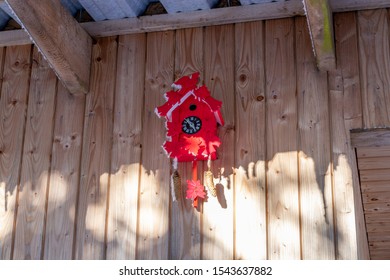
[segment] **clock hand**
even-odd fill
[[[190,126],[193,130],[196,130],[195,126],[191,121],[187,119],[186,121]]]
[[[190,122],[191,129],[192,128],[195,132],[196,129],[194,123]]]

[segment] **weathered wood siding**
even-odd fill
[[[358,165],[360,176],[362,195],[367,232],[371,259],[382,260],[390,260],[390,239],[389,235],[390,225],[389,219],[390,205],[390,146],[381,146],[379,147],[356,147],[356,151],[358,159]]]
[[[90,92],[85,96],[72,96],[64,88],[33,46],[23,46],[0,48],[0,259],[352,259],[369,257],[355,156],[350,144],[350,128],[390,126],[390,86],[389,13],[386,9],[369,11],[338,14],[334,16],[337,59],[337,70],[330,72],[317,71],[305,20],[301,17],[105,38],[100,39],[93,45]],[[216,98],[223,101],[223,114],[227,123],[218,130],[223,143],[213,169],[219,192],[218,198],[211,197],[196,211],[184,197],[178,202],[171,202],[169,184],[170,164],[161,147],[165,137],[164,121],[154,114],[154,108],[164,102],[163,94],[177,77],[200,70],[202,80]],[[179,164],[183,179],[191,176],[191,164]],[[206,166],[199,163],[199,179]]]

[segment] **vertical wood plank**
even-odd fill
[[[171,84],[173,83],[174,69],[174,31],[165,32],[147,33],[147,40],[146,66],[145,87],[145,104],[144,109],[142,145],[143,149],[142,158],[138,222],[137,250],[136,255],[137,259],[167,259],[169,251],[169,213],[170,191],[169,160],[166,155],[161,146],[165,140],[165,133],[164,120],[157,118],[154,112],[155,107],[159,106],[164,103],[163,93],[170,89]]]
[[[145,34],[119,36],[118,51],[114,113],[114,125],[112,155],[111,166],[110,187],[109,206],[107,232],[107,259],[135,259],[136,249],[136,242],[139,180],[141,153],[142,115],[143,111],[145,64],[145,57],[146,41]]]
[[[39,52],[37,48],[34,48],[30,87],[29,94],[26,128],[23,152],[21,177],[15,235],[14,259],[41,259],[43,254],[45,216],[46,206],[47,188],[49,177],[51,149],[52,145],[53,119],[55,108],[55,103],[57,79],[54,73]]]
[[[182,193],[179,200],[172,203],[171,214],[170,254],[170,259],[200,259],[200,213],[193,208],[190,200],[185,199],[186,194],[186,179],[190,179],[192,175],[191,171],[192,163],[179,163],[178,170],[182,180]],[[203,28],[195,28],[191,29],[181,29],[176,31],[175,64],[175,79],[196,72],[200,72],[200,78],[203,79]]]
[[[73,248],[75,224],[76,218],[75,213],[80,174],[80,163],[83,131],[85,104],[85,94],[77,97],[69,92],[61,83],[58,83],[58,88],[56,106],[56,110],[54,120],[54,129],[51,164],[47,212],[46,230],[44,252],[44,259],[50,259],[59,260],[72,259],[73,255]]]
[[[358,11],[359,44],[360,66],[360,73],[362,93],[363,122],[365,128],[383,127],[390,125],[390,95],[388,90],[390,87],[390,41],[388,17],[386,9],[375,9],[377,10]]]
[[[235,50],[236,68],[235,72],[236,94],[236,123],[235,172],[235,259],[267,259],[266,224],[266,214],[265,149],[265,96],[264,63],[264,39],[263,22],[254,22],[235,24]]]
[[[334,197],[335,236],[336,246],[336,259],[352,259],[361,258],[366,259],[368,256],[368,246],[365,228],[357,168],[354,150],[351,146],[350,139],[350,130],[354,128],[361,128],[363,124],[359,70],[358,32],[356,26],[356,17],[355,13],[335,14],[335,30],[336,48],[338,60],[338,65],[336,71],[329,72],[329,90],[330,110],[332,137],[332,150]]]
[[[107,37],[98,40],[97,44],[93,46],[90,93],[87,95],[86,106],[83,141],[83,154],[81,162],[81,174],[77,215],[76,252],[76,259],[105,259],[105,234],[106,216],[109,182],[113,125],[113,109],[115,85],[116,63],[117,46],[116,37]]]
[[[3,239],[3,227],[6,228],[3,225],[3,219],[5,215],[7,208],[7,196],[5,182],[2,181],[2,172],[1,174],[2,157],[3,153],[2,148],[0,150],[0,240],[6,240],[4,239],[6,238]],[[0,51],[0,78],[1,76],[0,85],[0,89],[2,88],[3,72],[4,68],[5,52],[6,48],[1,46]],[[0,260],[5,258],[5,253],[3,257],[3,252],[6,251],[6,247],[2,241],[0,241]],[[2,142],[1,137],[3,136],[0,136],[0,147],[3,147],[2,146]],[[1,89],[0,91],[0,105],[1,103]]]
[[[0,77],[3,77],[4,68],[4,64],[6,52],[6,48],[4,47],[0,47]],[[0,89],[3,81],[1,78],[0,85]],[[3,91],[0,91],[0,100],[1,98],[1,92]]]
[[[301,230],[301,243],[302,259],[322,259],[329,260],[335,258],[335,252],[333,218],[333,201],[331,172],[332,174],[328,98],[327,73],[318,71],[316,65],[316,60],[313,55],[310,38],[305,17],[300,17],[295,19],[296,27],[296,43],[297,77],[298,106],[299,156],[299,179]]]
[[[300,234],[298,188],[297,123],[296,73],[294,54],[294,19],[266,20],[266,59],[266,98],[267,102],[266,129],[267,157],[268,163],[267,174],[267,198],[268,220],[268,259],[300,259]]]
[[[0,110],[0,202],[0,259],[8,259],[12,258],[12,245],[14,234],[14,222],[17,206],[18,187],[19,183],[21,167],[21,160],[25,127],[30,73],[31,67],[31,44],[25,46],[7,47],[4,63],[3,81],[1,89]]]
[[[217,184],[218,199],[210,196],[204,206],[204,210],[202,230],[202,259],[233,259],[234,239],[234,206],[233,202],[234,182],[233,176],[235,140],[235,108],[234,85],[234,25],[224,25],[220,26],[206,27],[204,40],[205,60],[205,83],[214,98],[222,101],[222,114],[225,121],[225,125],[219,129],[218,133],[222,143],[218,150],[218,159],[212,162],[212,166],[214,177],[214,183]]]

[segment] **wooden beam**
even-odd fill
[[[196,11],[187,13],[169,14],[164,14],[149,16],[143,16],[136,18],[131,18],[80,23],[80,24],[90,36],[95,37],[113,36],[140,33],[161,31],[195,27],[200,27],[225,24],[233,23],[282,18],[304,15],[303,5],[301,0],[289,0],[291,1],[276,2],[253,5],[221,8],[204,11]],[[380,8],[390,8],[390,2],[387,0],[374,0],[368,1],[364,0],[329,0],[333,12],[339,12]],[[19,30],[13,30],[0,32],[0,46],[22,45],[31,43],[29,36]],[[5,0],[0,0],[1,4]]]
[[[368,0],[370,1],[364,0],[329,0],[329,3],[331,7],[334,12],[338,12],[355,11],[360,10],[375,9],[386,8],[390,7],[390,1],[386,0]]]
[[[326,71],[330,70],[335,69],[336,65],[334,42],[333,29],[333,25],[332,12],[330,8],[329,4],[327,0],[303,0],[308,25],[313,47],[313,50],[317,61],[317,65],[320,70]]]
[[[353,147],[373,147],[386,146],[390,146],[390,128],[379,128],[377,129],[355,130],[351,130],[351,142]]]
[[[31,40],[28,35],[24,30],[20,29],[16,30],[12,30],[4,31],[0,32],[0,47],[11,46],[24,45],[31,44]]]
[[[56,73],[58,77],[72,94],[86,94],[89,90],[90,67],[91,59],[92,39],[70,14],[62,5],[59,0],[44,0],[40,1],[28,0],[5,0],[13,12],[23,24],[23,28],[47,60]]]
[[[277,2],[254,5],[229,7],[209,10],[202,10],[191,12],[172,14],[165,14],[149,16],[144,16],[137,18],[132,18],[94,22],[88,22],[81,24],[92,37],[99,37],[129,34],[133,33],[161,31],[208,26],[229,24],[233,23],[242,22],[291,17],[299,15],[304,15],[303,4],[299,1],[284,1],[282,2]]]
[[[241,22],[245,22],[278,18],[283,18],[304,15],[303,5],[301,1],[288,1],[286,2],[278,2],[261,4],[257,5],[228,7],[210,10],[204,10],[185,13],[171,14],[162,14],[150,16],[144,16],[136,18],[128,18],[122,19],[80,23],[80,25],[91,37],[101,37],[122,35],[139,33],[163,31],[187,28],[213,26]],[[4,46],[30,44],[31,42],[28,34],[24,34],[19,30],[5,31],[0,32],[0,46]],[[0,0],[1,4],[5,0]]]

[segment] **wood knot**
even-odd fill
[[[99,57],[96,58],[96,61],[99,62],[103,59],[99,56]]]
[[[244,158],[247,153],[248,155],[248,151],[244,149],[241,149],[240,155],[241,153],[241,158]]]
[[[259,103],[260,102],[264,100],[264,96],[260,95],[256,97],[256,99]]]
[[[229,124],[225,126],[226,132],[229,133],[230,131],[234,131],[235,130],[235,126],[231,124]]]
[[[240,82],[242,82],[242,83],[246,81],[247,80],[247,76],[245,74],[241,74],[239,77]]]

